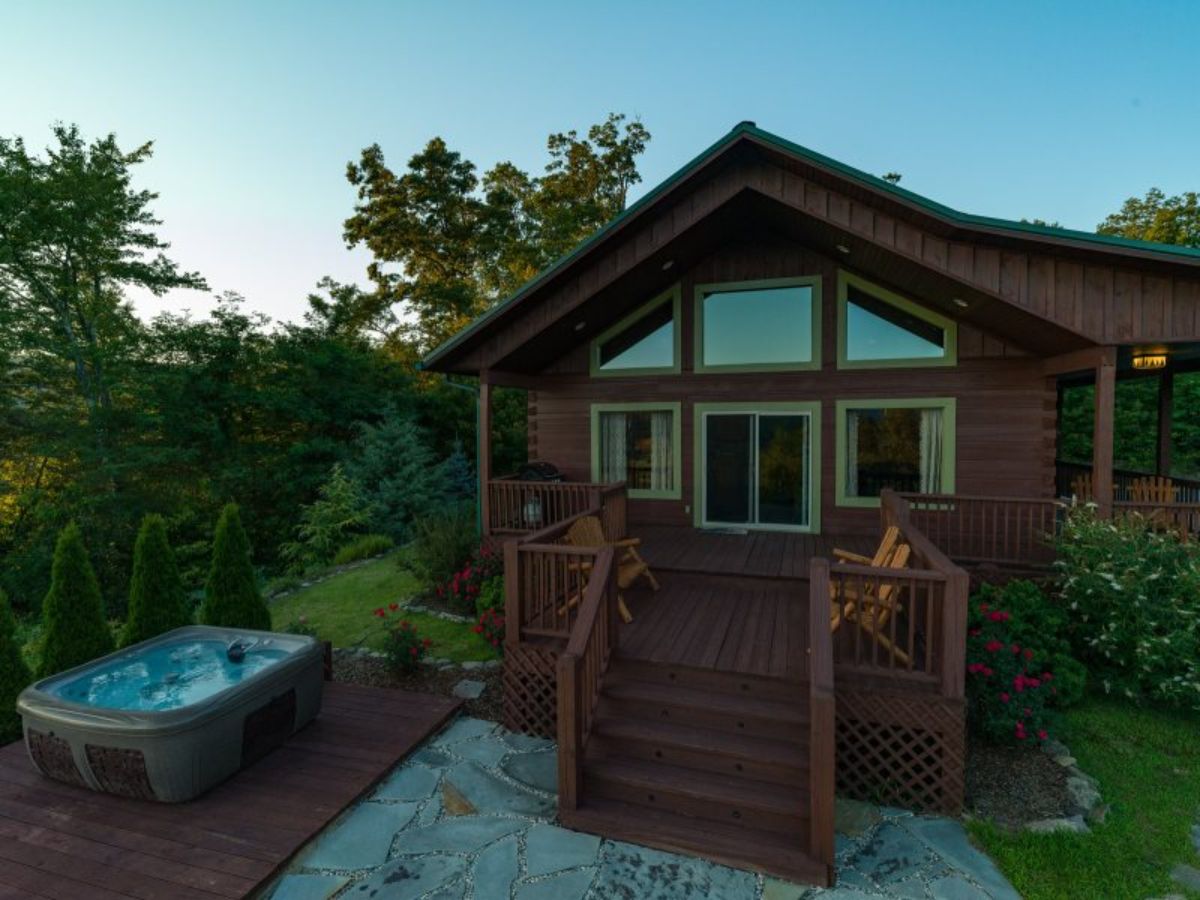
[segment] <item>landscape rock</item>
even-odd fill
[[[977,883],[995,900],[1020,900],[1020,896],[999,871],[992,860],[971,844],[964,829],[959,822],[950,819],[915,816],[906,822],[905,826],[927,844],[946,864],[955,868]]]
[[[876,882],[886,884],[915,875],[929,860],[929,847],[911,834],[902,826],[893,822],[887,822],[880,826],[851,861],[854,868]]]
[[[929,889],[930,893],[935,900],[989,900],[987,893],[972,884],[960,876],[953,875],[938,879],[930,884]]]
[[[535,882],[519,885],[516,894],[517,900],[581,900],[590,887],[595,877],[595,869],[581,869],[567,872]]]
[[[1087,833],[1089,829],[1082,815],[1071,816],[1071,817],[1044,819],[1029,823],[1025,826],[1028,831],[1045,834],[1060,832]]]
[[[352,896],[386,898],[390,900],[412,900],[430,893],[459,878],[466,869],[466,860],[456,856],[427,854],[421,856],[402,859],[383,867],[352,889]]]
[[[492,842],[523,829],[529,823],[516,819],[486,816],[474,818],[445,820],[422,828],[411,829],[399,835],[396,844],[396,854],[407,855],[443,852],[470,853]]]
[[[1183,864],[1176,864],[1171,871],[1171,877],[1175,882],[1192,891],[1200,892],[1200,870],[1192,866]]]
[[[518,843],[516,837],[510,837],[489,846],[479,853],[474,866],[473,875],[475,900],[509,900],[512,884],[519,874]]]
[[[553,752],[536,752],[509,756],[503,763],[501,767],[505,773],[516,780],[542,791],[554,793],[557,789],[557,755]]]
[[[1060,765],[1069,768],[1075,766],[1077,762],[1074,756],[1067,755],[1054,756],[1054,761]]]
[[[422,800],[430,796],[436,787],[439,779],[439,774],[429,769],[417,766],[404,766],[397,770],[378,787],[373,795],[374,800]]]
[[[454,696],[464,699],[472,700],[477,699],[481,696],[486,688],[486,683],[481,681],[466,679],[462,679],[453,687],[452,692]]]
[[[1080,809],[1086,812],[1094,808],[1102,799],[1093,779],[1080,775],[1073,775],[1067,779],[1067,791],[1073,803]]]
[[[538,817],[553,815],[555,803],[547,798],[533,794],[499,779],[489,771],[472,761],[455,766],[445,775],[445,783],[451,785],[478,811],[485,814],[524,815]]]
[[[474,806],[452,783],[447,782],[442,785],[442,807],[448,816],[466,816],[475,814],[477,810]]]
[[[271,900],[325,900],[332,896],[348,882],[348,878],[341,876],[318,874],[288,874],[282,878],[270,896]]]
[[[601,859],[598,882],[605,887],[605,896],[624,898],[653,898],[657,900],[691,900],[702,897],[720,898],[724,900],[754,900],[757,889],[757,878],[750,873],[717,865],[704,860],[655,850],[621,842],[606,842]]]
[[[838,797],[835,804],[835,830],[840,833],[854,837],[862,834],[881,821],[881,814],[878,806],[860,801]]]
[[[388,804],[366,803],[354,809],[340,820],[336,828],[323,832],[303,859],[306,867],[322,869],[354,870],[377,866],[386,861],[395,834],[407,825],[415,815],[418,807],[417,803]]]

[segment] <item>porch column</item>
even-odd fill
[[[1115,362],[1115,351],[1105,354],[1096,368],[1095,379],[1092,481],[1095,502],[1102,517],[1110,517],[1113,507],[1114,424],[1116,367]]]
[[[1174,371],[1169,367],[1159,375],[1156,469],[1156,475],[1169,477],[1171,473],[1172,452],[1171,438],[1174,386]]]
[[[492,387],[488,370],[480,370],[477,418],[477,470],[479,486],[480,533],[485,537],[490,534],[490,507],[489,486],[491,478],[491,455]]]

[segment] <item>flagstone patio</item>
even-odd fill
[[[824,890],[793,884],[697,859],[569,831],[554,825],[556,766],[553,742],[511,733],[487,721],[460,717],[415,752],[371,793],[312,842],[265,895],[273,900],[341,900],[598,900],[612,897],[645,900],[697,900],[716,896],[728,900],[853,900],[890,897],[929,900],[1005,900],[1018,897],[990,860],[971,845],[958,821],[852,802],[839,803],[837,849],[838,887]]]

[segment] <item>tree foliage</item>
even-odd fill
[[[251,558],[250,546],[242,525],[237,504],[229,503],[223,509],[214,534],[211,569],[205,587],[205,598],[200,614],[202,624],[225,627],[270,630],[272,619],[259,590]]]
[[[24,660],[16,636],[16,624],[6,594],[0,589],[0,742],[9,742],[20,737],[22,732],[21,719],[15,708],[16,700],[21,691],[32,681],[32,675]]]
[[[351,537],[362,532],[371,521],[371,507],[359,484],[346,475],[343,464],[334,464],[329,479],[320,487],[318,499],[301,509],[299,524],[295,528],[296,540],[284,544],[281,554],[294,570],[301,571],[311,566],[329,563]]]
[[[144,518],[135,544],[132,577],[130,586],[127,619],[121,634],[121,646],[128,646],[191,623],[191,617],[187,608],[184,586],[174,554],[168,539],[166,523],[161,515],[151,514]]]
[[[75,523],[69,523],[60,535],[55,550],[50,588],[43,602],[43,641],[39,676],[45,677],[87,662],[113,650],[113,640],[106,619],[103,601],[97,581],[86,551],[80,529]]]
[[[1169,197],[1159,188],[1151,188],[1144,197],[1129,197],[1119,211],[1108,216],[1097,228],[1098,233],[1133,239],[1200,248],[1200,193],[1188,192]]]

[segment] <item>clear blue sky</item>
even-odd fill
[[[870,172],[901,171],[904,186],[962,210],[1004,217],[1039,217],[1090,230],[1126,197],[1157,185],[1170,193],[1200,189],[1200,81],[1196,63],[1200,2],[1010,2],[549,3],[285,2],[5,2],[0,11],[0,132],[43,147],[52,121],[76,121],[91,135],[114,130],[126,145],[155,139],[156,158],[142,169],[141,184],[162,193],[157,208],[177,260],[205,275],[215,290],[240,290],[254,307],[283,318],[298,316],[307,293],[322,274],[362,281],[366,255],[346,252],[340,227],[354,200],[343,169],[363,146],[377,141],[397,166],[435,134],[485,169],[501,158],[540,170],[548,132],[589,125],[613,109],[640,116],[655,137],[642,161],[646,191],[742,119]],[[168,298],[167,306],[205,310],[205,298],[191,293]],[[140,300],[143,313],[163,304]]]

